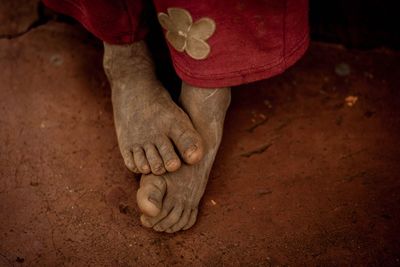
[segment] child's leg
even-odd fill
[[[167,172],[177,171],[181,164],[179,157],[175,153],[174,145],[186,163],[191,164],[197,163],[203,157],[203,146],[201,137],[194,128],[187,114],[175,104],[168,93],[157,79],[154,73],[154,68],[152,60],[145,43],[141,41],[130,45],[110,45],[105,43],[104,67],[112,88],[112,100],[114,112],[114,117],[119,146],[126,165],[131,171],[147,174],[151,172],[159,175]]]
[[[204,142],[204,157],[200,162],[193,166],[184,165],[176,172],[160,176],[150,175],[143,175],[140,187],[137,196],[138,204],[144,214],[141,218],[143,226],[152,227],[157,231],[164,231],[170,233],[190,228],[195,222],[197,217],[198,205],[204,193],[208,179],[208,177],[221,141],[225,116],[228,107],[230,103],[230,88],[207,89],[197,88],[184,83],[182,87],[181,102],[183,108],[190,117],[195,127],[203,138]],[[149,209],[153,213],[148,213]],[[157,214],[152,211],[158,211]]]

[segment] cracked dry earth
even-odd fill
[[[390,51],[350,52],[338,46],[313,44],[305,57],[285,74],[269,80],[232,89],[233,97],[225,128],[225,136],[202,203],[198,222],[191,230],[173,235],[155,233],[140,226],[135,197],[138,182],[125,168],[119,152],[113,126],[109,87],[101,67],[102,45],[76,27],[55,23],[49,23],[11,40],[0,40],[0,239],[0,266],[137,266],[160,265],[205,266],[285,266],[399,266],[400,244],[400,163],[400,93],[400,54]],[[351,108],[343,100],[350,95],[359,97]]]

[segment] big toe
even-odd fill
[[[166,191],[166,182],[162,176],[156,176],[151,174],[149,175],[143,175],[141,179],[141,184],[139,189],[137,193],[137,202],[140,209],[144,214],[150,217],[154,217],[158,215],[162,208],[162,203],[164,195]]]
[[[172,131],[171,137],[179,151],[184,161],[189,164],[194,164],[199,162],[202,158],[204,154],[204,148],[203,141],[200,135],[193,129],[187,129],[183,130],[179,129],[175,129],[177,130]]]

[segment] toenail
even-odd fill
[[[143,167],[142,165],[142,169],[145,171],[150,171],[150,167],[148,165],[144,165]]]
[[[169,161],[165,164],[169,167],[174,167],[178,164],[177,160],[171,160]]]
[[[194,146],[194,145],[192,146],[185,151],[185,154],[189,157],[191,157],[192,156],[195,151],[196,153],[197,147],[198,146]]]
[[[159,165],[155,166],[155,171],[159,172],[163,171],[163,165]]]
[[[152,195],[151,194],[148,198],[149,201],[156,205],[160,205],[160,201],[157,199],[160,199]]]

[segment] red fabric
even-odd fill
[[[142,12],[144,8],[144,0],[42,0],[48,7],[56,11],[73,17],[79,21],[87,29],[100,39],[111,44],[125,44],[134,42],[134,41],[143,39],[147,31],[144,15]]]
[[[196,60],[181,52],[176,51],[173,47],[169,46],[171,55],[176,72],[187,83],[201,87],[220,87],[237,85],[267,78],[282,72],[297,61],[304,53],[308,46],[308,0],[232,0],[228,1],[214,0],[193,1],[181,0],[153,0],[158,12],[167,13],[167,8],[172,7],[184,8],[189,11],[195,21],[204,17],[212,18],[216,23],[216,31],[207,42],[211,47],[211,52],[205,60]],[[55,10],[75,17],[100,39],[110,43],[129,43],[142,39],[145,31],[144,25],[140,15],[143,8],[142,1],[135,0],[43,0],[47,5]],[[156,19],[155,13],[152,19]]]

